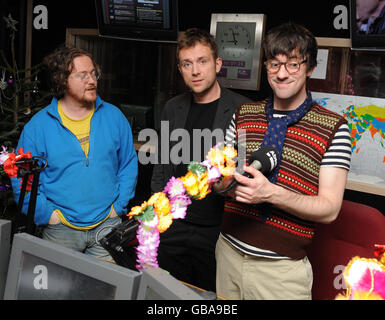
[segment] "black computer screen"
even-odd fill
[[[139,40],[154,41],[176,42],[178,30],[178,15],[177,0],[96,0],[96,10],[99,33],[103,36],[116,37]]]

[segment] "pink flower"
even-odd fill
[[[216,182],[221,178],[221,174],[219,169],[218,168],[213,166],[208,171],[208,182],[211,184]]]
[[[0,151],[0,165],[1,165],[8,159],[9,153],[8,154],[7,150],[5,146],[2,146],[2,150],[3,149],[1,153]]]
[[[207,168],[208,174],[208,180],[209,184],[212,184],[218,181],[221,177],[221,173],[218,167],[212,165],[210,160],[206,160],[201,163],[201,164]]]
[[[144,221],[142,222],[144,226],[148,227],[149,228],[156,228],[157,224],[158,226],[159,220],[159,219],[157,215],[155,214],[153,219],[148,221]]]
[[[138,228],[137,233],[137,237],[139,244],[136,249],[137,255],[137,266],[138,270],[140,270],[149,267],[158,267],[157,258],[157,252],[159,244],[159,233],[157,228],[150,228],[141,224]]]
[[[187,208],[187,206],[192,203],[191,202],[190,198],[186,194],[184,195],[177,196],[173,198],[172,198],[170,202],[171,204],[171,212],[173,219],[184,219],[186,214]]]
[[[182,181],[174,177],[172,177],[169,181],[164,189],[164,192],[167,193],[170,198],[185,194],[185,190],[186,191]]]

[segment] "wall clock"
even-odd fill
[[[211,16],[211,22],[210,33],[215,37],[218,47],[218,55],[222,58],[223,62],[222,68],[218,75],[218,80],[223,86],[236,89],[259,90],[260,81],[261,59],[262,55],[261,48],[261,43],[263,38],[265,26],[265,15],[261,14],[221,14],[213,13]]]

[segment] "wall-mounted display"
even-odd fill
[[[350,30],[351,34],[351,49],[372,50],[385,50],[385,5],[384,1],[353,0],[350,0],[350,18],[351,26]]]
[[[129,39],[139,41],[164,42],[169,42],[176,43],[178,32],[178,0],[139,0],[135,1],[131,0],[95,0],[99,34],[104,37],[124,39]]]

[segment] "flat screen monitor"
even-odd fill
[[[190,288],[183,284],[164,270],[160,268],[147,268],[142,271],[142,276],[139,287],[138,294],[138,300],[204,300],[204,298],[196,292]]]
[[[3,297],[6,280],[9,259],[11,239],[11,220],[6,220],[0,219],[0,299],[4,298]]]
[[[136,300],[141,273],[101,260],[25,233],[14,235],[4,295],[4,299],[15,300]]]
[[[350,2],[351,44],[352,49],[371,50],[385,50],[385,3],[382,1],[352,0]]]
[[[146,41],[153,41],[175,43],[178,35],[178,0],[95,0],[99,35],[108,37]]]

